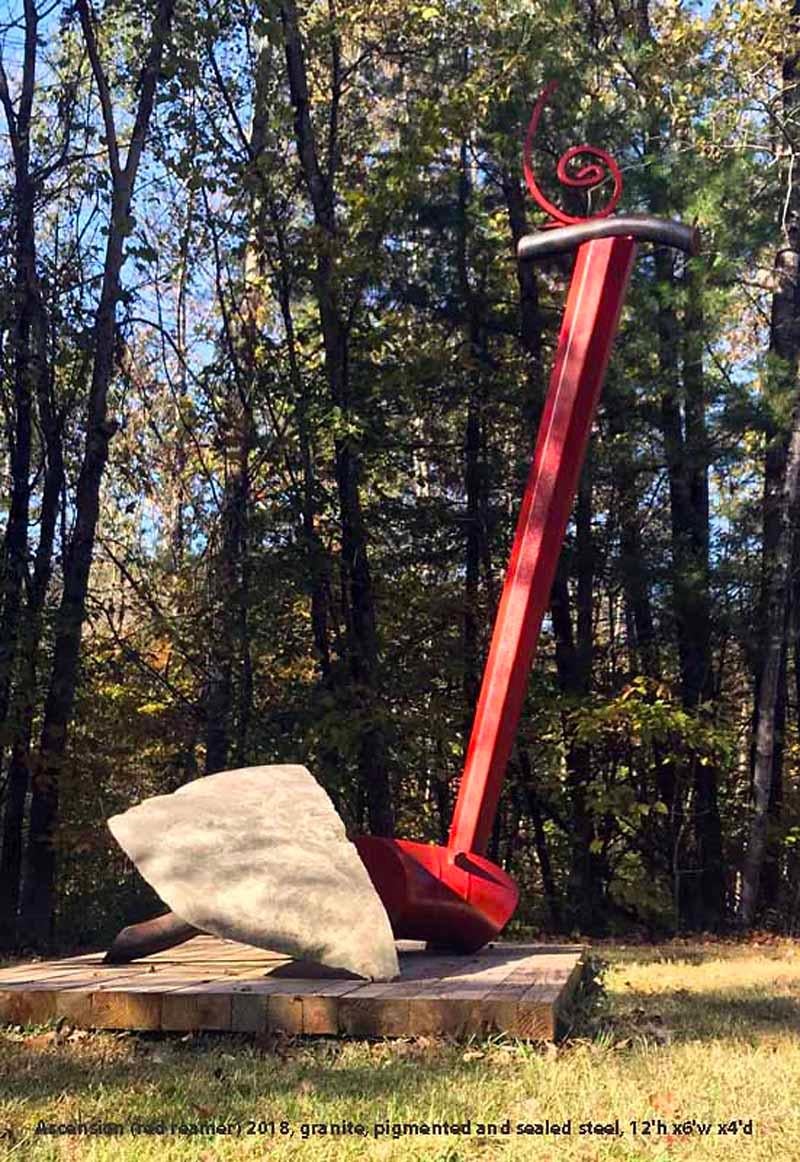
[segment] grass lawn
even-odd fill
[[[457,1044],[425,1038],[378,1042],[266,1039],[259,1044],[242,1037],[90,1034],[71,1030],[0,1028],[0,1155],[16,1159],[88,1159],[109,1162],[181,1159],[437,1159],[443,1162],[504,1157],[569,1162],[620,1159],[666,1160],[725,1159],[800,1161],[800,943],[785,941],[743,944],[708,941],[647,946],[601,945],[594,950],[603,962],[602,989],[587,992],[569,1015],[567,1037],[558,1048],[495,1040]],[[122,1123],[123,1136],[52,1137],[33,1132],[40,1119],[52,1123]],[[470,1123],[470,1134],[392,1136],[393,1123]],[[241,1136],[186,1133],[187,1128],[212,1121],[242,1124]],[[364,1125],[367,1134],[310,1135],[310,1125]],[[177,1133],[131,1135],[131,1122],[175,1125]],[[570,1133],[519,1133],[518,1127],[541,1125],[548,1119]],[[618,1118],[620,1133],[579,1134],[582,1122],[610,1128]],[[510,1134],[479,1135],[478,1123],[510,1127]]]

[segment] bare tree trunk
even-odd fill
[[[49,517],[55,514],[61,484],[57,482],[53,499],[54,470],[61,461],[49,445],[52,434],[47,394],[49,370],[46,315],[37,270],[35,220],[36,185],[30,169],[30,139],[33,97],[35,88],[38,15],[34,0],[25,0],[25,40],[21,88],[17,110],[13,106],[4,69],[0,63],[0,102],[4,111],[13,155],[15,227],[14,243],[15,285],[12,340],[14,429],[10,436],[11,498],[0,562],[0,764],[8,739],[12,740],[0,858],[0,946],[15,943],[21,869],[22,836],[28,780],[27,758],[23,753],[26,733],[30,728],[35,687],[35,661],[40,633],[41,612],[49,576],[53,537],[48,541]],[[23,609],[23,588],[28,575],[28,553],[33,400],[39,401],[48,457],[39,545],[27,609]],[[9,721],[15,667],[22,637],[14,722]]]
[[[614,459],[614,477],[617,495],[620,545],[620,571],[632,640],[628,643],[632,660],[646,677],[655,678],[660,672],[659,653],[652,608],[648,571],[642,547],[641,518],[638,501],[637,468],[628,447],[623,444],[627,428],[626,413],[627,401],[614,384],[610,384],[605,396],[607,420],[616,448],[622,447]]]
[[[570,866],[567,897],[570,902],[570,920],[585,932],[600,932],[604,923],[604,884],[607,878],[607,870],[600,854],[592,850],[592,842],[595,838],[595,821],[588,803],[588,792],[592,777],[590,748],[568,736],[565,759],[567,773],[566,782],[570,807]],[[586,658],[576,645],[565,559],[562,555],[552,590],[550,606],[556,645],[556,659],[559,687],[566,699],[573,700],[585,695],[590,688],[591,670]]]
[[[276,261],[272,264],[285,333],[302,468],[302,486],[299,504],[302,541],[307,561],[307,572],[311,611],[311,628],[319,672],[319,692],[324,695],[335,692],[340,679],[331,659],[331,623],[335,621],[331,597],[331,559],[316,526],[318,509],[318,490],[309,417],[309,387],[302,373],[298,350],[292,306],[291,269],[285,234],[285,225],[279,208],[273,200],[270,205],[271,222],[276,245]],[[326,786],[334,786],[342,765],[339,749],[329,738],[322,737],[319,758]],[[334,624],[333,645],[338,649],[338,629]]]
[[[684,324],[689,339],[683,362],[683,385],[681,381],[679,330],[673,296],[666,293],[659,304],[656,323],[661,391],[661,425],[669,478],[672,554],[672,603],[679,658],[682,704],[694,713],[713,688],[709,586],[707,451],[705,446],[702,353],[698,337],[691,334],[692,314],[700,311],[701,301],[693,286],[694,276],[689,266],[687,273],[689,297],[695,296]],[[721,859],[722,840],[718,806],[718,770],[696,764],[693,792],[694,852],[691,883],[681,885],[680,912],[692,925],[716,930],[725,919],[725,883]],[[645,133],[644,152],[649,159],[660,160],[667,116],[654,107]],[[634,14],[636,37],[641,45],[659,49],[650,21],[650,0],[638,0]],[[675,255],[660,249],[655,254],[656,285],[670,292],[675,284]],[[667,214],[673,209],[666,175],[653,181],[650,203],[654,213]],[[676,803],[675,835],[682,836],[684,805]],[[681,867],[681,852],[675,851],[675,872]],[[685,415],[681,414],[682,386],[685,390]],[[677,772],[676,797],[682,780]]]
[[[759,635],[761,643],[754,712],[753,790],[754,805],[744,866],[739,919],[747,927],[754,922],[759,902],[762,873],[766,852],[769,815],[780,801],[782,717],[785,713],[785,680],[791,600],[793,591],[792,564],[795,552],[800,424],[800,397],[797,380],[800,333],[799,274],[800,183],[790,163],[797,157],[790,143],[782,160],[788,186],[779,227],[783,239],[775,259],[776,287],[772,302],[770,349],[776,359],[770,391],[783,401],[793,399],[792,420],[789,431],[769,430],[767,434],[763,512],[762,592]],[[786,124],[793,125],[800,102],[797,52],[791,52],[782,61],[783,104]],[[789,6],[796,42],[800,2],[796,0]]]
[[[5,728],[9,709],[23,600],[23,588],[27,570],[29,524],[33,381],[37,375],[32,330],[34,324],[30,287],[36,278],[33,226],[33,188],[26,174],[19,174],[15,189],[16,231],[15,259],[16,263],[13,347],[14,352],[13,397],[14,428],[10,441],[11,498],[0,560],[0,580],[2,584],[0,615],[0,728]]]
[[[593,597],[595,556],[592,532],[592,474],[593,448],[590,442],[579,484],[575,507],[576,542],[575,548],[576,596],[576,638],[577,660],[583,691],[588,694],[591,686],[593,655]]]
[[[31,754],[43,612],[52,570],[53,547],[64,479],[60,426],[54,421],[48,400],[41,399],[40,406],[47,448],[47,462],[41,507],[40,532],[29,599],[22,632],[22,661],[16,694],[16,718],[12,738],[2,852],[0,856],[0,944],[16,944],[17,916],[21,891],[24,809],[30,781]]]
[[[32,105],[35,86],[38,17],[33,0],[25,0],[25,42],[21,90],[17,110],[13,105],[4,68],[0,65],[0,103],[3,107],[12,151],[14,174],[14,299],[12,341],[13,361],[13,432],[9,432],[11,485],[11,498],[0,560],[0,730],[4,732],[9,708],[18,638],[24,581],[27,573],[32,424],[32,407],[39,381],[46,372],[46,328],[37,275],[34,214],[35,210],[35,188],[30,169],[30,140]]]
[[[130,230],[130,201],[151,115],[164,49],[170,36],[175,0],[159,0],[153,22],[150,47],[142,70],[139,97],[125,164],[121,163],[108,83],[100,61],[89,0],[75,0],[102,105],[112,181],[111,213],[100,298],[93,333],[94,358],[86,421],[87,431],[75,502],[75,524],[64,562],[62,596],[57,617],[53,659],[42,730],[40,760],[34,773],[28,845],[28,871],[23,900],[22,928],[29,941],[46,944],[52,936],[56,867],[55,841],[59,806],[59,784],[66,751],[69,721],[73,710],[87,591],[99,509],[100,488],[115,425],[107,415],[107,397],[115,367],[116,307],[121,291],[120,274],[124,256],[124,242]]]
[[[783,163],[788,187],[779,225],[782,238],[775,260],[776,287],[772,301],[770,350],[775,358],[771,391],[781,401],[793,400],[791,424],[788,431],[772,430],[767,433],[763,511],[762,605],[760,621],[761,652],[755,712],[755,741],[753,771],[753,810],[743,871],[739,918],[745,926],[753,925],[758,909],[771,803],[774,809],[779,772],[781,720],[793,579],[792,575],[800,480],[800,393],[797,381],[800,346],[800,182],[791,163],[797,159],[793,143],[787,146]],[[784,117],[787,125],[793,125],[800,105],[798,52],[786,54],[782,66]],[[789,42],[796,45],[799,32],[800,0],[795,0],[789,8],[795,37]]]
[[[754,804],[743,871],[740,921],[748,926],[754,922],[759,899],[759,889],[766,848],[767,830],[774,785],[774,762],[779,733],[779,715],[781,699],[781,676],[785,677],[785,657],[788,623],[792,545],[800,491],[800,399],[795,406],[784,480],[781,527],[766,585],[766,605],[764,623],[764,647],[759,692],[753,784]]]
[[[251,583],[250,550],[251,478],[249,460],[252,447],[254,427],[251,413],[248,408],[239,452],[240,506],[243,517],[240,533],[240,571],[237,610],[237,632],[239,648],[239,679],[237,712],[236,761],[238,767],[247,765],[250,755],[250,730],[253,708],[254,687],[250,616],[252,596]]]
[[[534,400],[538,399],[541,407],[542,388],[541,375],[541,356],[542,350],[541,321],[536,270],[533,263],[516,260],[516,266],[519,295],[520,323],[520,338],[522,346],[530,360],[529,396]],[[502,185],[511,238],[515,256],[519,241],[529,230],[525,209],[525,197],[518,178],[511,174],[503,174]]]
[[[698,288],[692,284],[692,272],[687,272],[689,307],[684,325],[688,337],[683,362],[684,417],[681,413],[680,351],[677,316],[670,300],[660,304],[657,321],[661,382],[661,424],[669,481],[672,555],[672,600],[679,659],[682,706],[694,713],[713,695],[709,582],[709,518],[702,359],[697,329],[701,324]],[[694,764],[693,806],[694,844],[692,884],[683,883],[679,903],[680,915],[693,927],[717,930],[725,919],[725,882],[723,873],[721,827],[717,798],[718,772],[714,764]],[[674,286],[674,256],[656,252],[656,278],[663,287]],[[683,857],[676,850],[675,866],[680,869]],[[682,818],[683,804],[673,803],[673,808]],[[684,829],[676,819],[675,835],[681,835]]]
[[[316,528],[317,503],[316,496],[316,478],[308,419],[308,394],[299,362],[291,301],[290,266],[286,244],[284,223],[277,207],[273,203],[271,216],[277,251],[277,260],[273,267],[277,283],[278,297],[286,338],[291,384],[295,402],[303,477],[301,508],[303,539],[308,559],[312,633],[322,682],[328,682],[331,670],[329,630],[329,616],[330,560]]]
[[[374,595],[368,557],[368,541],[360,499],[361,460],[352,436],[336,437],[334,443],[335,469],[342,525],[341,561],[350,617],[350,667],[357,710],[362,717],[358,762],[360,779],[365,791],[370,828],[374,834],[392,835],[394,827],[385,732],[379,720],[379,685],[378,646]],[[320,152],[311,121],[305,59],[297,9],[294,0],[285,0],[280,7],[297,148],[319,235],[316,275],[317,295],[325,352],[325,368],[331,399],[346,418],[351,412],[352,404],[349,371],[347,327],[339,293],[335,253],[338,240],[334,183],[337,127],[333,124],[328,152],[329,167],[326,173],[319,164]],[[335,94],[341,90],[341,72],[336,27],[332,31],[332,83]]]
[[[240,578],[238,568],[243,517],[240,509],[244,499],[240,459],[235,445],[240,435],[234,430],[225,454],[226,472],[220,516],[219,542],[213,550],[209,578],[209,598],[211,609],[211,627],[209,637],[209,667],[205,703],[206,735],[205,774],[211,774],[227,768],[231,739],[236,641],[236,614],[241,602]],[[236,414],[227,416],[224,422],[236,424]]]
[[[259,371],[256,365],[259,287],[252,268],[255,262],[250,243],[246,248],[240,309],[235,319],[228,307],[222,276],[223,262],[215,231],[209,216],[215,258],[217,293],[231,374],[218,422],[220,451],[224,467],[224,481],[219,516],[218,539],[211,552],[208,579],[210,618],[208,677],[205,697],[206,743],[205,773],[210,774],[227,768],[232,743],[237,764],[244,764],[252,702],[252,666],[249,635],[249,531],[251,496],[251,455],[254,439],[253,403]]]
[[[619,386],[612,383],[606,394],[606,414],[615,449],[613,465],[620,550],[620,570],[625,604],[630,669],[653,680],[658,679],[661,673],[660,649],[653,614],[649,573],[643,550],[637,467],[626,439],[626,412],[631,407]],[[676,841],[683,819],[683,803],[678,791],[679,777],[673,752],[679,744],[679,739],[672,745],[654,739],[652,761],[643,751],[638,761],[642,802],[651,802],[654,794],[667,808],[666,816],[652,812],[642,824],[640,851],[652,875],[663,874],[674,884]]]
[[[713,715],[711,708],[716,695],[713,657],[710,579],[710,522],[708,472],[709,455],[705,413],[705,383],[703,365],[703,336],[705,332],[702,277],[690,262],[683,273],[687,304],[684,318],[682,371],[685,400],[685,469],[688,477],[690,556],[686,566],[697,580],[688,632],[697,654],[689,669],[697,686],[691,689],[692,704],[706,717]],[[717,929],[726,923],[726,882],[722,848],[722,828],[718,804],[719,768],[715,762],[695,763],[693,783],[696,859],[699,872],[700,920],[703,927]]]
[[[534,841],[548,912],[551,930],[558,932],[562,925],[561,909],[555,883],[544,824],[541,803],[535,787],[535,778],[527,749],[519,747],[518,754],[523,778],[528,811],[532,821],[534,830]]]
[[[478,626],[478,605],[480,572],[485,534],[482,523],[481,503],[484,486],[484,472],[482,438],[483,383],[482,370],[485,357],[478,302],[471,284],[469,269],[469,207],[472,191],[468,141],[461,142],[458,201],[457,258],[458,289],[466,324],[467,417],[464,450],[464,478],[466,501],[464,532],[465,565],[463,627],[463,671],[462,686],[465,716],[465,739],[468,735],[477,702],[480,680],[480,636]]]
[[[770,791],[767,833],[760,883],[759,905],[763,910],[765,917],[776,914],[779,909],[782,883],[782,856],[784,848],[780,834],[780,827],[783,804],[783,765],[787,703],[787,660],[788,648],[785,648],[778,683],[778,697],[775,712],[775,737],[773,759],[773,776]]]

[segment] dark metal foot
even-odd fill
[[[200,930],[184,921],[174,913],[168,912],[159,917],[123,928],[115,938],[104,959],[104,963],[115,964],[127,963],[136,959],[175,947],[200,934]]]

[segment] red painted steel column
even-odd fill
[[[503,778],[514,740],[543,616],[546,609],[577,485],[635,254],[636,242],[628,236],[589,241],[578,248],[549,388],[495,624],[448,841],[449,849],[484,854],[492,829]]]

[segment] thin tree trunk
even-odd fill
[[[535,788],[535,778],[527,749],[519,747],[518,754],[523,778],[528,809],[534,828],[534,841],[548,912],[551,930],[558,932],[562,925],[561,910],[550,858],[540,800]]]
[[[588,803],[588,791],[592,778],[590,748],[577,742],[568,733],[565,760],[567,774],[566,783],[570,808],[570,866],[567,897],[569,901],[571,922],[587,933],[601,931],[604,923],[604,888],[607,872],[603,858],[591,848],[595,836],[595,821]],[[565,561],[562,555],[552,590],[550,606],[556,645],[556,662],[560,690],[566,699],[573,700],[585,695],[589,690],[590,674],[575,642]]]
[[[218,540],[211,554],[208,579],[210,612],[209,657],[205,705],[206,729],[206,775],[226,769],[232,744],[238,765],[244,762],[252,703],[252,667],[249,636],[249,576],[248,559],[251,494],[251,452],[254,440],[253,401],[258,373],[255,363],[258,337],[258,317],[259,283],[252,268],[257,265],[251,241],[246,248],[241,296],[242,306],[235,316],[229,310],[222,276],[223,262],[216,233],[209,214],[216,270],[216,289],[231,370],[231,377],[217,428],[225,474],[219,516]],[[251,224],[255,212],[251,205]]]
[[[482,437],[482,368],[484,356],[478,302],[472,288],[469,273],[469,205],[472,193],[468,141],[461,142],[458,202],[457,251],[458,288],[466,323],[467,416],[464,451],[464,477],[466,504],[464,551],[465,557],[463,630],[463,674],[462,685],[465,713],[465,738],[468,736],[477,701],[480,679],[478,612],[479,581],[484,536],[482,527],[481,496],[483,488]]]
[[[30,138],[32,107],[35,86],[38,18],[33,0],[25,0],[25,41],[21,90],[17,110],[13,105],[5,72],[0,66],[0,102],[4,110],[12,152],[14,175],[14,299],[12,341],[13,363],[13,430],[9,431],[11,488],[10,504],[0,559],[0,749],[2,760],[18,639],[24,582],[27,575],[32,425],[32,407],[38,383],[46,371],[45,353],[46,331],[36,269],[35,212],[35,189],[30,170]]]
[[[516,268],[519,293],[520,341],[528,362],[528,377],[526,397],[527,408],[526,419],[530,424],[531,429],[535,429],[543,402],[542,366],[542,326],[535,264],[516,259]],[[529,230],[525,209],[525,197],[518,178],[510,174],[505,174],[502,183],[510,233],[515,255],[519,241]]]
[[[23,589],[28,567],[28,553],[32,420],[32,379],[37,375],[32,348],[32,323],[29,284],[35,277],[35,255],[33,249],[33,191],[28,182],[18,183],[15,192],[17,223],[15,311],[13,342],[14,356],[13,400],[14,430],[10,433],[11,498],[0,560],[0,581],[2,585],[0,613],[0,738],[4,744],[13,681],[23,601]]]
[[[780,797],[776,792],[776,780],[780,778],[777,763],[780,753],[781,719],[793,580],[792,571],[800,476],[800,393],[797,380],[800,345],[800,247],[797,240],[800,221],[800,180],[791,164],[797,154],[789,145],[782,163],[789,183],[779,226],[783,238],[775,259],[776,288],[772,300],[770,350],[775,360],[770,388],[780,402],[793,401],[789,431],[770,430],[767,434],[763,511],[762,604],[760,622],[761,657],[756,686],[753,809],[744,864],[739,919],[746,926],[753,925],[758,909],[771,803],[773,812]],[[800,106],[798,52],[786,54],[782,66],[784,118],[792,126]],[[795,0],[790,7],[795,41],[799,34],[800,0]]]
[[[703,347],[705,330],[702,277],[690,261],[685,268],[683,279],[686,290],[686,307],[683,332],[683,381],[685,397],[685,457],[690,507],[690,560],[687,565],[696,579],[695,615],[691,617],[688,632],[695,645],[697,660],[691,664],[690,672],[696,675],[697,688],[690,693],[703,717],[710,718],[716,693],[713,659],[710,578],[710,521],[708,471],[709,455],[705,413],[705,382],[703,364]],[[726,882],[722,848],[722,829],[718,799],[720,771],[717,764],[710,760],[695,763],[693,784],[695,837],[700,893],[702,927],[719,929],[726,921]]]
[[[744,926],[751,926],[757,915],[767,843],[767,826],[780,801],[780,762],[785,696],[787,638],[794,584],[792,574],[798,513],[798,485],[800,470],[800,391],[798,387],[798,360],[800,349],[800,180],[793,164],[798,155],[793,143],[784,147],[783,167],[788,185],[778,224],[782,240],[773,264],[777,282],[772,297],[770,350],[776,362],[769,387],[782,404],[792,398],[792,420],[789,431],[767,430],[764,476],[762,603],[759,620],[760,656],[756,682],[755,737],[752,771],[753,802],[747,851],[742,872],[742,894],[738,916]],[[783,61],[783,103],[785,124],[794,125],[800,105],[798,51],[787,52]],[[800,0],[795,0],[787,9],[792,18],[793,46],[800,34]]]
[[[785,647],[778,684],[778,697],[775,713],[775,738],[773,760],[773,776],[770,789],[767,834],[760,884],[759,905],[767,916],[771,912],[774,918],[780,906],[783,844],[780,835],[780,827],[783,803],[783,759],[784,755],[787,700],[787,649]]]
[[[279,304],[285,332],[291,384],[297,424],[300,457],[302,466],[302,488],[300,500],[300,519],[310,595],[312,636],[319,670],[319,691],[326,696],[335,691],[339,678],[331,658],[331,624],[333,612],[331,594],[331,559],[316,526],[318,505],[316,476],[309,418],[309,388],[301,371],[292,306],[291,267],[286,241],[284,221],[276,204],[273,200],[270,204],[271,222],[276,245],[277,259],[273,266]],[[322,737],[319,758],[326,786],[334,786],[342,765],[339,749],[326,737]],[[338,648],[338,628],[334,635],[334,647]]]
[[[764,649],[759,692],[753,784],[754,803],[743,870],[740,921],[749,927],[755,919],[759,898],[759,888],[767,845],[767,832],[774,781],[774,761],[778,738],[781,675],[785,675],[785,656],[788,621],[792,542],[800,492],[800,399],[795,406],[783,488],[783,518],[766,585],[766,604],[764,624]]]
[[[16,942],[18,909],[21,892],[24,810],[30,780],[31,754],[37,685],[37,676],[44,607],[52,570],[53,548],[64,478],[60,427],[53,419],[49,402],[43,398],[40,403],[47,448],[47,463],[41,508],[40,533],[29,600],[25,615],[22,645],[22,664],[16,696],[17,709],[9,763],[6,811],[4,820],[2,853],[0,857],[0,945],[13,946]]]
[[[211,608],[211,631],[209,637],[209,673],[205,704],[206,726],[206,747],[205,770],[206,775],[226,769],[230,752],[238,613],[241,608],[242,598],[239,565],[243,528],[246,518],[242,510],[247,501],[247,452],[241,453],[239,447],[246,439],[244,432],[237,429],[243,426],[243,418],[235,402],[231,402],[225,425],[233,427],[225,452],[226,474],[221,505],[219,542],[213,553],[209,579],[209,597]],[[238,392],[234,385],[230,393],[235,396]]]
[[[251,500],[250,457],[253,440],[253,421],[249,401],[236,401],[234,441],[229,451],[229,466],[223,498],[222,525],[222,541],[215,577],[217,583],[215,595],[220,652],[218,673],[220,680],[216,695],[216,722],[210,714],[207,725],[207,751],[206,774],[224,769],[227,765],[232,742],[235,762],[241,767],[246,761],[253,692],[249,621],[250,586],[249,581],[249,517]],[[236,691],[235,733],[232,729],[234,687]]]
[[[25,0],[25,41],[20,96],[16,112],[13,106],[5,72],[0,65],[0,102],[4,110],[13,155],[15,227],[14,241],[15,287],[12,336],[14,429],[10,433],[11,498],[0,563],[0,765],[9,740],[11,749],[0,856],[0,946],[12,946],[16,940],[17,909],[21,886],[22,837],[28,773],[25,739],[31,728],[35,687],[35,662],[40,633],[41,610],[49,576],[52,542],[48,543],[49,518],[57,509],[60,486],[57,482],[52,506],[54,455],[49,447],[52,430],[47,402],[48,382],[47,320],[37,270],[35,222],[35,187],[30,168],[30,135],[33,97],[35,88],[38,15],[33,0]],[[39,399],[42,425],[48,444],[48,461],[43,499],[42,526],[27,610],[23,610],[23,588],[28,575],[28,553],[33,399]],[[21,637],[22,644],[13,722],[9,721],[15,666]]]
[[[637,465],[633,458],[626,435],[626,414],[631,404],[612,382],[606,396],[606,413],[617,453],[613,465],[616,488],[620,551],[620,569],[628,630],[629,667],[635,673],[640,673],[653,681],[661,675],[660,653],[653,615],[649,575],[642,544]],[[642,856],[652,873],[663,872],[673,883],[675,842],[682,821],[682,805],[677,794],[678,774],[672,752],[679,743],[677,739],[674,747],[654,740],[652,760],[642,755],[640,769],[641,802],[651,802],[653,795],[651,780],[654,776],[656,797],[667,807],[667,815],[651,814],[642,828],[641,841]]]
[[[22,925],[26,938],[37,943],[47,943],[52,935],[56,873],[56,834],[59,806],[59,784],[65,757],[69,724],[74,703],[87,590],[99,510],[100,487],[115,426],[106,413],[108,393],[115,367],[116,307],[121,291],[120,274],[124,256],[124,242],[130,230],[130,201],[151,115],[165,45],[170,35],[175,0],[159,0],[153,23],[150,46],[142,72],[140,93],[125,164],[121,164],[108,83],[99,58],[92,13],[87,0],[75,0],[102,105],[112,181],[111,212],[100,298],[93,331],[94,358],[87,414],[87,432],[75,499],[75,522],[64,563],[62,596],[57,617],[53,659],[44,715],[39,763],[34,773],[29,832],[27,878],[24,891]]]
[[[637,466],[625,441],[626,425],[626,400],[612,383],[606,393],[606,412],[610,433],[617,447],[622,447],[614,460],[614,478],[617,492],[620,546],[620,570],[627,612],[627,621],[632,631],[632,639],[629,643],[632,660],[645,676],[654,679],[660,672],[659,653],[653,615],[648,571],[642,547],[641,518],[638,501]]]
[[[350,615],[350,667],[357,709],[361,718],[358,763],[360,779],[365,791],[370,827],[374,834],[392,835],[394,826],[385,731],[380,719],[378,646],[374,594],[368,556],[368,540],[363,518],[359,486],[362,467],[357,448],[351,436],[337,436],[334,442],[335,470],[342,526],[341,562]],[[319,160],[320,153],[311,120],[304,50],[295,0],[285,0],[280,7],[297,148],[319,233],[316,284],[325,355],[325,368],[331,399],[346,419],[350,415],[352,404],[349,371],[347,327],[339,295],[338,274],[334,256],[338,240],[334,184],[335,148],[328,148],[328,172],[322,170]],[[335,27],[332,33],[333,89],[338,92],[342,83]],[[337,127],[333,126],[329,145],[335,140]]]
[[[592,472],[593,450],[591,442],[579,483],[575,507],[576,540],[575,549],[576,596],[576,639],[577,659],[583,692],[588,693],[591,687],[593,652],[593,606],[594,564],[595,558],[591,519],[592,515]]]
[[[324,684],[328,680],[331,668],[329,621],[330,560],[316,528],[317,503],[316,496],[316,478],[308,416],[308,392],[300,368],[291,301],[290,266],[284,225],[277,208],[273,203],[271,216],[277,251],[277,261],[274,266],[280,309],[285,332],[291,384],[295,403],[303,478],[301,506],[303,539],[307,555],[311,608],[312,633],[321,677]]]
[[[709,517],[702,361],[699,347],[701,320],[698,289],[692,283],[692,273],[687,273],[690,306],[685,321],[686,344],[683,365],[685,423],[681,413],[679,321],[669,298],[660,304],[657,321],[661,383],[661,423],[669,481],[672,557],[673,610],[678,648],[682,705],[688,710],[696,713],[713,691],[709,581]],[[713,764],[694,764],[693,815],[695,845],[691,883],[682,883],[679,902],[680,916],[693,927],[718,930],[725,916],[725,887],[721,851],[721,828],[717,798],[718,771]],[[656,279],[664,288],[674,286],[674,257],[657,251]],[[673,803],[674,833],[683,836],[683,804]],[[683,870],[684,855],[675,849],[675,869]],[[676,788],[682,783],[678,774]]]
[[[701,320],[701,299],[691,267],[687,267],[687,284],[690,304],[685,321],[686,342],[681,385],[679,326],[672,293],[675,283],[675,255],[660,248],[655,253],[656,285],[663,288],[656,321],[661,391],[661,426],[669,479],[672,558],[672,603],[679,658],[682,705],[694,713],[713,688],[709,586],[707,451],[705,441],[701,336],[692,330]],[[681,883],[679,911],[693,925],[717,930],[725,918],[725,884],[721,855],[721,829],[718,806],[718,772],[715,767],[695,764],[693,817],[695,846],[692,884]],[[655,162],[662,158],[662,145],[667,119],[661,111],[654,108],[645,134],[644,155]],[[638,0],[635,13],[635,31],[640,45],[659,48],[650,23],[650,0]],[[673,209],[666,172],[652,180],[650,203],[654,213],[668,215]],[[684,803],[674,803],[674,832],[679,839],[684,835],[683,817]],[[676,844],[673,863],[676,876],[682,869],[683,855]],[[685,433],[681,409],[681,387],[685,388]],[[675,798],[682,781],[677,771]]]
[[[236,761],[238,766],[247,766],[250,754],[250,726],[252,718],[254,691],[253,665],[250,620],[251,596],[250,535],[251,481],[249,459],[252,447],[254,426],[251,413],[248,408],[240,449],[240,508],[243,514],[243,520],[240,532],[240,567],[237,634],[239,646],[239,680],[237,714]]]

